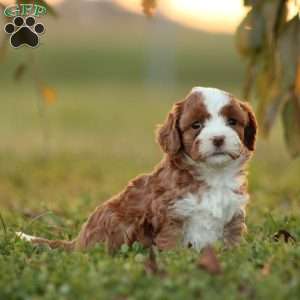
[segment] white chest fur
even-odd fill
[[[243,177],[237,177],[236,172],[223,174],[222,172],[218,172],[215,174],[208,171],[203,176],[207,185],[201,189],[196,193],[192,194],[190,193],[176,201],[174,207],[176,214],[184,219],[183,238],[184,245],[189,245],[198,250],[222,238],[223,234],[224,225],[230,221],[234,215],[240,211],[247,202],[248,194],[240,194],[235,192],[241,185],[243,181]]]

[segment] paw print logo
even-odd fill
[[[45,32],[45,26],[41,23],[36,23],[34,16],[28,16],[25,20],[22,16],[18,16],[14,18],[12,23],[7,23],[4,29],[7,34],[11,34],[10,39],[10,43],[12,47],[17,48],[23,45],[26,45],[33,48],[39,46],[39,35]]]

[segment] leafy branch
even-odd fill
[[[236,34],[236,43],[238,51],[247,63],[246,77],[244,89],[244,97],[248,100],[251,98],[257,99],[257,115],[260,126],[260,130],[263,136],[268,136],[278,116],[281,115],[287,148],[292,157],[300,156],[300,25],[299,12],[290,19],[288,19],[289,9],[289,5],[297,2],[289,0],[276,0],[272,1],[262,0],[245,0],[244,4],[250,7],[250,10],[237,29]],[[250,92],[255,92],[252,98]]]

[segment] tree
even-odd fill
[[[239,53],[244,57],[247,64],[246,78],[244,90],[244,96],[247,100],[250,99],[250,92],[254,90],[257,101],[257,115],[260,126],[260,130],[262,135],[267,137],[278,116],[281,115],[287,148],[292,157],[300,156],[300,25],[299,12],[289,20],[288,17],[290,0],[245,0],[243,3],[251,8],[237,29],[236,34],[236,42]]]

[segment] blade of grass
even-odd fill
[[[1,223],[5,236],[7,236],[7,227],[3,217],[0,212],[0,219]]]

